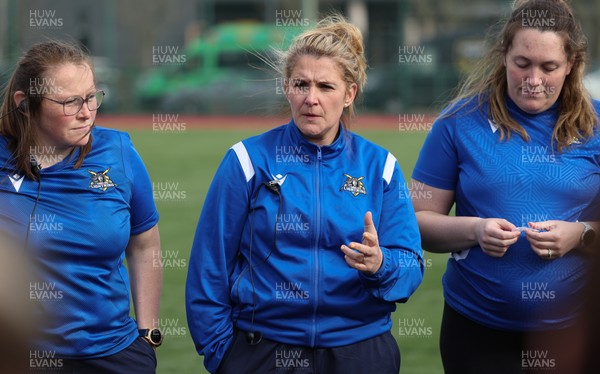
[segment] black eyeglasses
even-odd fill
[[[63,112],[65,116],[72,116],[77,114],[82,108],[84,103],[86,103],[89,110],[94,111],[98,109],[101,105],[106,92],[99,90],[89,96],[85,99],[79,96],[70,97],[63,101],[55,100],[44,96],[43,98],[63,106]]]

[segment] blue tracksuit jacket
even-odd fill
[[[193,243],[186,288],[186,304],[189,327],[198,352],[205,357],[205,367],[214,373],[231,342],[233,328],[260,331],[265,338],[283,343],[313,347],[333,347],[352,344],[390,331],[395,303],[406,301],[423,279],[423,265],[419,231],[408,190],[396,160],[391,153],[359,136],[341,129],[338,137],[331,145],[319,147],[305,140],[293,122],[236,144],[227,153],[215,175],[204,204]],[[347,266],[340,245],[361,241],[364,228],[364,215],[368,210],[372,212],[384,258],[381,268],[372,276]],[[277,181],[280,193],[275,193],[263,184],[269,181]]]

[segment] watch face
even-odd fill
[[[162,335],[159,329],[153,329],[150,331],[149,338],[154,344],[160,344],[162,340]]]
[[[596,234],[596,233],[593,228],[589,223],[583,222],[579,222],[584,225],[584,230],[581,236],[580,243],[582,246],[587,247],[591,245],[595,242]]]
[[[595,239],[595,233],[594,231],[590,229],[585,232],[583,236],[583,240],[584,244],[589,246],[590,245],[594,243]]]

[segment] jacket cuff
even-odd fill
[[[372,274],[368,274],[364,272],[359,273],[364,285],[367,287],[379,287],[381,281],[387,278],[392,270],[391,265],[393,262],[391,258],[391,251],[384,247],[380,247],[383,257],[381,265],[377,272]]]

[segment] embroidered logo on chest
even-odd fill
[[[104,191],[111,187],[116,187],[117,185],[110,178],[108,174],[110,168],[103,171],[99,171],[95,172],[91,170],[87,170],[90,174],[91,180],[90,184],[88,188],[97,189]]]
[[[344,173],[344,175],[346,178],[344,185],[340,189],[340,191],[347,191],[351,193],[355,197],[361,194],[367,194],[367,192],[362,181],[365,177],[363,176],[356,178]]]

